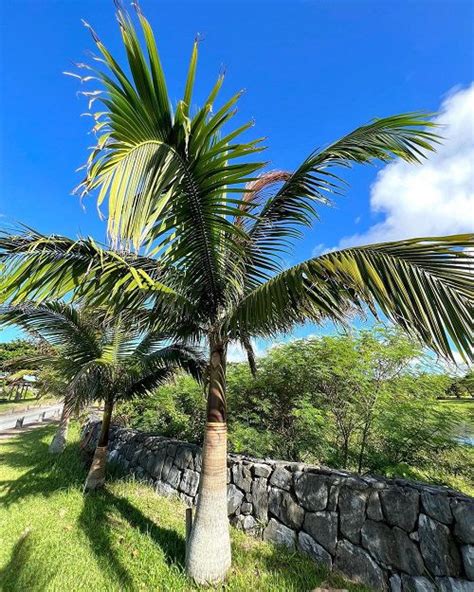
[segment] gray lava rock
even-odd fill
[[[163,465],[160,479],[165,482],[169,481],[168,480],[168,476],[173,465],[173,457],[167,456],[166,457],[163,464]]]
[[[241,510],[242,514],[248,515],[246,514],[251,514],[253,509],[253,504],[249,502],[243,502],[241,506]]]
[[[263,535],[264,540],[270,541],[276,544],[285,546],[290,548],[294,548],[296,544],[296,533],[292,530],[286,526],[280,523],[276,520],[272,518],[265,529]]]
[[[461,571],[461,561],[458,549],[448,527],[427,516],[420,513],[419,522],[420,549],[428,569],[433,575],[440,576],[459,576]]]
[[[388,523],[393,526],[397,526],[410,533],[414,529],[418,515],[419,503],[419,496],[418,492],[412,489],[405,489],[397,487],[393,487],[380,492],[383,509]]]
[[[368,520],[364,525],[361,532],[362,540],[362,544],[371,554],[376,559],[383,564],[392,566],[411,575],[421,575],[424,571],[424,564],[420,553],[416,544],[409,539],[408,535],[404,531],[397,527],[391,528],[384,523]]]
[[[200,474],[190,469],[185,469],[183,472],[180,484],[180,489],[186,494],[192,497],[196,495],[198,489]]]
[[[427,492],[422,492],[421,497],[422,506],[425,514],[445,524],[450,524],[453,522],[453,518],[448,498],[442,495],[434,494]]]
[[[250,468],[241,464],[237,464],[232,467],[232,479],[234,484],[238,487],[245,492],[250,492],[252,483]]]
[[[280,489],[272,488],[271,487],[269,499],[269,511],[282,522],[291,528],[300,528],[304,519],[304,510],[295,502],[290,493],[287,492]]]
[[[402,592],[401,579],[399,575],[395,574],[389,578],[389,586],[390,592]]]
[[[334,568],[340,571],[354,581],[367,585],[380,592],[387,590],[387,582],[383,571],[366,551],[359,547],[354,545],[348,541],[344,540],[337,543],[336,555],[334,563]]]
[[[403,589],[404,592],[436,592],[436,588],[434,584],[427,578],[420,576],[413,577],[413,576],[402,575]]]
[[[255,531],[257,524],[256,520],[250,515],[239,515],[236,522],[236,527],[244,531],[249,532]]]
[[[437,578],[436,583],[440,592],[474,592],[474,582],[462,579],[456,579],[447,577],[449,578]]]
[[[229,516],[235,513],[238,508],[239,508],[244,497],[244,495],[235,485],[231,484],[227,488],[227,510]]]
[[[367,515],[369,519],[376,521],[383,521],[384,519],[382,508],[378,492],[375,491],[370,494],[367,505]]]
[[[253,465],[252,470],[254,477],[262,477],[267,478],[270,474],[272,470],[270,466],[265,464],[260,463],[256,463],[254,464]]]
[[[313,558],[316,562],[321,563],[325,565],[330,569],[332,568],[332,559],[331,555],[308,534],[304,532],[300,532],[298,536],[298,548],[304,553],[308,555]]]
[[[328,499],[328,488],[326,478],[320,475],[308,472],[305,472],[300,475],[295,477],[295,485],[294,487],[296,495],[302,506],[309,511],[317,511],[324,510],[326,507]]]
[[[474,543],[474,502],[460,500],[456,500],[451,503],[451,507],[455,520],[455,529],[454,531],[457,537],[464,543],[470,544]]]
[[[340,527],[342,534],[352,542],[356,544],[360,542],[360,532],[365,520],[366,492],[353,490],[347,487],[342,487],[340,493],[339,498],[340,520]]]
[[[286,491],[290,491],[292,484],[292,473],[282,467],[277,467],[273,473],[269,481],[269,484],[275,487],[286,490]]]
[[[154,456],[154,462],[152,466],[150,471],[149,471],[151,475],[157,479],[161,479],[161,474],[165,458],[164,454],[160,451]]]
[[[474,545],[465,545],[461,547],[461,552],[463,560],[464,568],[467,576],[470,580],[474,580]]]
[[[251,501],[254,508],[254,514],[257,520],[265,522],[267,521],[268,513],[268,503],[269,497],[267,484],[267,480],[264,478],[260,478],[252,482]]]
[[[331,554],[335,553],[336,548],[338,525],[338,516],[336,512],[321,512],[311,513],[307,512],[305,516],[303,527],[304,530],[308,533]]]
[[[167,456],[174,458],[176,454],[177,449],[177,445],[175,444],[168,444],[166,451]]]
[[[202,452],[199,448],[195,453],[194,458],[194,467],[196,471],[200,472],[202,467]]]
[[[155,487],[155,491],[160,495],[162,495],[168,497],[175,494],[177,492],[167,483],[163,483],[165,482],[157,481]]]
[[[177,451],[174,461],[174,464],[178,467],[182,469],[194,469],[193,455],[191,450],[185,446],[181,446]]]
[[[340,487],[337,485],[331,485],[330,490],[329,488],[329,493],[327,505],[327,510],[332,512],[337,510],[340,490]]]
[[[181,479],[181,472],[176,466],[172,465],[169,472],[166,480],[169,485],[175,489],[177,489],[180,483]]]

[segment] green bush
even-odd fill
[[[232,451],[258,456],[317,463],[358,471],[423,478],[460,487],[473,477],[468,469],[472,454],[456,440],[458,426],[466,422],[466,404],[460,409],[439,401],[454,379],[438,370],[417,344],[396,330],[377,327],[370,331],[293,341],[270,349],[266,356],[259,359],[257,376],[253,378],[246,363],[230,363],[228,369],[229,443]],[[158,389],[150,399],[119,406],[120,413],[130,426],[194,442],[201,442],[205,417],[204,390],[189,377],[179,376],[172,383]]]

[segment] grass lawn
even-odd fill
[[[454,411],[460,412],[465,416],[466,420],[470,422],[474,425],[474,398],[467,399],[467,398],[458,399],[451,398],[447,399],[440,399],[439,404],[445,407],[447,406]]]
[[[45,426],[0,442],[0,589],[5,592],[80,591],[165,591],[174,592],[198,590],[183,574],[184,546],[184,507],[179,501],[159,497],[146,485],[119,479],[112,480],[104,491],[85,496],[80,492],[86,473],[79,458],[77,427],[73,426],[70,443],[62,456],[53,459],[48,453],[47,448],[55,427]],[[229,591],[311,591],[324,581],[337,588],[345,587],[354,592],[367,590],[363,587],[345,583],[340,577],[329,575],[307,558],[254,539],[232,529],[234,563],[228,582],[217,589]]]
[[[17,402],[8,400],[6,399],[2,399],[2,394],[0,391],[0,414],[17,411],[22,411],[28,408],[42,407],[57,403],[59,401],[54,398],[49,398],[45,397],[40,399],[32,398],[27,398]]]

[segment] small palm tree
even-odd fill
[[[152,331],[143,330],[143,316],[124,314],[111,318],[102,310],[81,309],[59,301],[51,301],[36,306],[30,303],[0,307],[0,323],[13,324],[43,339],[52,346],[47,352],[28,360],[36,368],[49,368],[64,387],[64,405],[59,427],[50,447],[51,452],[60,453],[65,447],[69,420],[72,410],[83,407],[95,401],[104,400],[104,410],[100,435],[90,470],[85,485],[85,490],[95,489],[103,485],[105,478],[105,464],[111,419],[114,405],[117,401],[145,396],[179,369],[190,372],[195,378],[200,379],[204,365],[199,350],[183,343],[165,344],[164,336]],[[131,323],[136,326],[132,330]]]
[[[341,323],[355,313],[380,312],[442,355],[453,357],[453,347],[466,357],[473,357],[470,307],[473,299],[472,268],[473,235],[422,238],[343,249],[312,258],[285,270],[283,255],[317,217],[317,204],[329,204],[329,194],[341,192],[344,184],[336,169],[398,158],[418,164],[437,140],[425,116],[411,113],[380,119],[358,128],[327,147],[313,151],[295,171],[262,172],[263,164],[250,160],[261,148],[259,141],[242,141],[241,136],[252,124],[225,131],[233,116],[240,93],[218,108],[213,107],[224,78],[220,75],[203,106],[190,113],[197,58],[196,42],[194,46],[183,98],[173,112],[152,31],[142,13],[138,14],[145,39],[145,55],[129,16],[119,8],[118,17],[132,77],[128,76],[92,31],[106,70],[95,72],[103,84],[101,91],[90,91],[91,100],[102,99],[103,109],[94,115],[99,141],[89,160],[83,191],[99,190],[99,206],[107,202],[109,234],[114,248],[106,249],[87,237],[76,241],[57,236],[47,237],[28,229],[16,235],[5,233],[0,239],[0,261],[5,267],[5,278],[0,284],[0,297],[20,302],[26,298],[41,300],[70,293],[96,304],[113,303],[131,308],[147,305],[159,329],[179,337],[206,341],[209,347],[208,401],[199,500],[187,550],[187,573],[200,583],[223,579],[231,562],[226,500],[226,364],[228,344],[240,341],[253,363],[252,337],[272,337],[308,320],[318,324],[328,319]]]

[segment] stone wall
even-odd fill
[[[381,591],[428,592],[438,590],[445,592],[474,592],[474,500],[451,490],[398,479],[389,480],[296,463],[257,459],[231,454],[228,459],[228,511],[230,520],[237,528],[270,541],[303,551],[319,562],[340,571],[348,577]],[[109,448],[109,460],[117,463],[127,472],[153,485],[160,495],[177,495],[190,506],[196,503],[201,465],[201,449],[197,446],[128,429],[113,427]],[[84,432],[91,434],[87,446],[92,451],[97,438],[99,422],[87,425]]]

